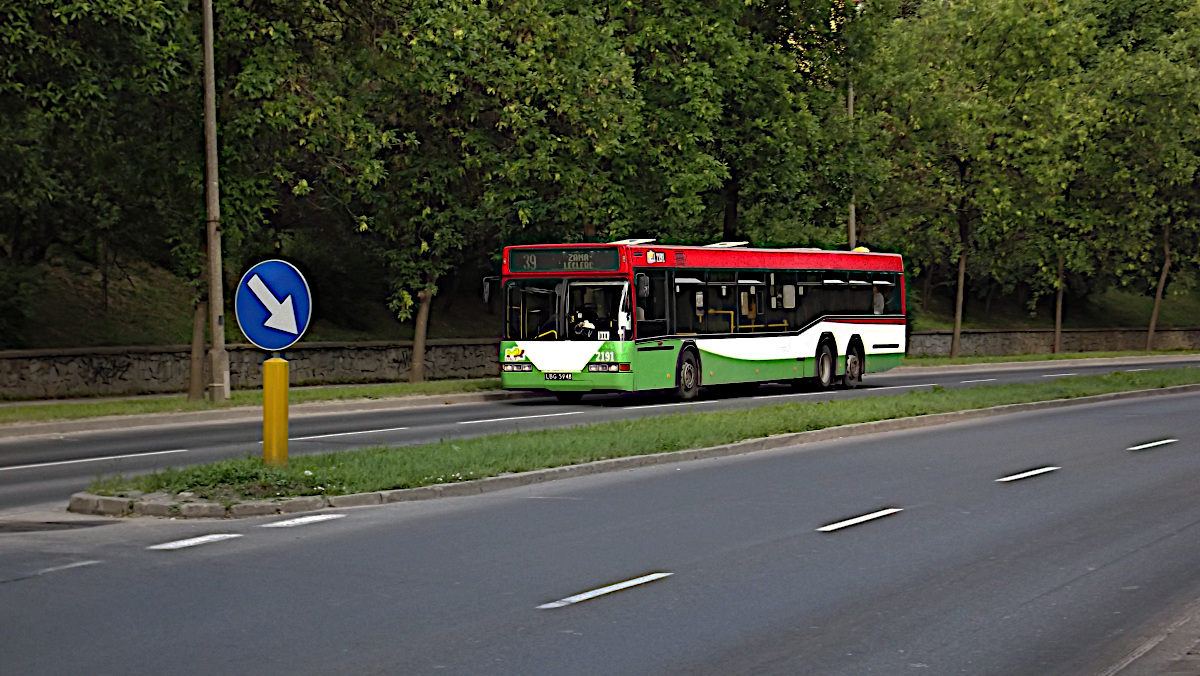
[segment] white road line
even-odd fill
[[[394,428],[388,428],[367,430],[328,434],[289,438],[289,441],[297,441],[318,439],[342,436],[377,433],[405,430],[409,427],[398,427]]]
[[[1166,440],[1155,441],[1127,448],[1126,450],[1132,451],[1136,451],[1169,444],[1177,442],[1177,439],[1164,439]]]
[[[263,524],[259,527],[268,528],[283,528],[292,527],[342,518],[346,515],[343,514],[322,514],[300,517],[271,523]]]
[[[643,405],[627,406],[623,407],[624,410],[645,409],[664,407],[683,406],[696,404],[709,403],[716,400],[706,400],[702,401],[691,401],[668,403],[661,404]]]
[[[174,550],[230,539],[242,537],[242,534],[213,534],[187,539],[175,541],[147,547],[147,549],[154,550]]]
[[[989,378],[985,379],[968,380],[960,381],[960,384],[980,383],[985,382],[992,382],[998,380],[995,378]]]
[[[169,454],[182,453],[187,452],[187,449],[171,450],[130,454],[71,460],[41,463],[4,467],[0,467],[0,471],[8,471],[62,465],[111,460]]]
[[[1152,370],[1149,368],[1139,368],[1135,369],[1126,369],[1125,372],[1138,372]]]
[[[1040,377],[1044,377],[1042,378],[1061,377],[1076,376],[1076,373],[1061,373],[1059,374],[1045,374]]]
[[[828,391],[816,391],[814,392],[800,392],[769,395],[762,395],[751,397],[753,399],[779,398],[782,397],[808,396],[812,396],[824,394],[828,394]]]
[[[827,525],[817,529],[818,532],[830,532],[834,531],[893,514],[903,511],[901,508],[889,508],[843,521]]]
[[[864,391],[875,391],[891,389],[908,388],[933,387],[938,384],[928,383],[930,384],[903,385],[880,387],[870,387],[864,388]]]
[[[479,420],[465,421],[461,421],[457,424],[474,424],[529,419],[561,416],[574,415],[582,413],[582,411],[565,412],[546,414],[502,418]]]
[[[549,609],[558,608],[588,600],[593,598],[664,578],[672,575],[672,573],[658,572],[572,596],[556,601],[537,606],[537,609]]]
[[[81,567],[93,565],[101,563],[101,561],[95,560],[87,560],[59,566],[42,569],[33,573],[33,576],[38,576],[50,573]]]
[[[1018,480],[1054,471],[1061,469],[1061,467],[1046,467],[1037,469],[1001,478],[994,480],[997,482],[1009,482]]]

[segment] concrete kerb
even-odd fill
[[[776,435],[715,446],[654,454],[615,458],[454,483],[335,496],[309,496],[237,503],[227,508],[218,503],[200,500],[169,505],[167,514],[158,514],[164,498],[156,497],[143,506],[141,498],[109,497],[82,492],[71,496],[68,512],[114,516],[145,515],[213,518],[258,516],[313,511],[330,507],[339,508],[477,495],[550,481],[656,465],[731,456],[804,444],[890,432],[923,428],[1032,411],[1048,410],[1075,405],[1195,392],[1200,392],[1200,385],[1178,386],[1018,404],[860,423],[811,431]]]

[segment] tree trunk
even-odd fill
[[[740,186],[740,178],[738,170],[732,170],[731,175],[724,188],[724,212],[722,237],[723,241],[735,241],[738,233],[738,209]]]
[[[1064,274],[1064,257],[1061,251],[1058,255],[1057,268],[1057,284],[1055,314],[1055,324],[1053,353],[1057,354],[1062,351],[1061,340],[1062,342],[1062,316],[1064,289],[1065,285]]]
[[[597,230],[595,224],[589,220],[584,223],[584,242],[595,242],[597,238]]]
[[[961,327],[963,315],[965,276],[967,255],[964,247],[964,251],[960,255],[958,267],[956,297],[954,325],[952,338],[951,353],[951,358],[955,358],[959,356]]]
[[[205,384],[205,367],[204,362],[207,301],[200,301],[195,304],[193,319],[193,327],[189,368],[189,384],[187,401],[200,401],[204,400]]]
[[[922,311],[927,312],[929,309],[931,300],[935,268],[932,264],[926,271],[922,289],[921,304]]]
[[[104,231],[101,237],[100,266],[102,293],[102,312],[106,314],[109,308],[109,236],[107,231]]]
[[[425,349],[429,317],[433,294],[430,289],[423,289],[417,293],[419,305],[415,323],[414,338],[409,380],[410,383],[422,382],[425,378],[424,367]]]
[[[1153,349],[1154,336],[1162,299],[1171,261],[1170,239],[1171,224],[1169,220],[1165,226],[1163,243],[1164,261],[1159,278],[1147,336],[1146,348],[1147,352]]]

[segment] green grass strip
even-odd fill
[[[203,411],[242,406],[262,406],[262,390],[249,391],[233,391],[230,403],[219,405],[203,402],[188,402],[183,395],[165,397],[151,396],[135,399],[98,400],[82,402],[55,402],[0,405],[0,424],[20,422],[40,422],[117,415]],[[466,393],[500,389],[499,378],[478,379],[438,380],[412,384],[400,383],[302,388],[290,388],[289,393],[289,404],[311,402],[362,399],[380,399],[419,395],[438,395]]]
[[[406,447],[378,447],[346,452],[291,457],[287,469],[269,468],[256,456],[124,479],[119,477],[98,480],[88,490],[105,495],[130,495],[133,491],[178,493],[186,490],[202,497],[228,502],[268,497],[345,494],[440,484],[612,458],[703,447],[778,434],[815,430],[839,425],[1046,400],[1200,383],[1200,367],[1068,378],[1046,383],[979,387],[961,390],[934,390],[895,395],[816,403],[792,403],[744,410],[669,415],[557,429],[510,433]]]

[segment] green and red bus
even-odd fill
[[[500,347],[502,386],[507,389],[552,391],[563,401],[577,401],[584,393],[671,390],[683,401],[696,397],[701,386],[814,379],[823,387],[856,387],[864,374],[898,366],[905,351],[905,290],[902,257],[895,254],[804,249],[753,249],[736,242],[704,246],[655,245],[653,240],[636,239],[610,243],[512,246],[503,249],[502,292],[505,305],[505,335]]]

